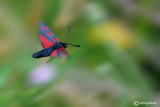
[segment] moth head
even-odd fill
[[[62,43],[61,41],[60,46],[61,47],[67,48],[65,47],[67,47],[67,43]]]

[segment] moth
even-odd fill
[[[47,63],[52,59],[53,59],[59,56],[67,57],[68,59],[69,55],[65,48],[67,48],[68,44],[69,45],[77,47],[80,47],[80,45],[76,45],[70,44],[67,43],[68,36],[70,29],[69,25],[68,28],[69,28],[68,31],[66,38],[66,43],[62,42],[61,43],[58,39],[50,29],[49,27],[42,22],[39,23],[39,28],[40,32],[39,35],[39,39],[41,43],[44,48],[44,49],[34,53],[32,56],[34,58],[39,58],[51,56],[51,58]]]

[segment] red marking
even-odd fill
[[[56,43],[56,38],[54,38],[53,39]]]
[[[46,33],[47,36],[51,36],[50,35],[49,31],[48,33]]]
[[[69,56],[69,55],[65,49],[63,49],[63,54],[64,52],[65,56]]]
[[[56,37],[56,41],[59,42],[59,41]]]
[[[53,45],[55,44],[52,42],[51,42],[41,34],[39,34],[39,38],[42,43],[44,48],[48,48],[52,46]]]
[[[58,50],[57,49],[53,51],[50,56],[52,56],[54,58],[58,56],[57,53]]]
[[[42,27],[40,28],[44,30],[45,28],[43,26],[39,26]]]
[[[45,26],[46,27],[41,26],[41,29],[49,31],[50,29],[49,28]]]
[[[68,53],[65,53],[66,56],[69,56]]]
[[[54,34],[50,32],[47,32],[46,35],[49,36]]]
[[[60,41],[56,38],[54,38],[52,39],[56,42],[58,42]]]
[[[49,28],[47,27],[45,27],[45,30],[49,31]]]
[[[58,48],[60,49],[59,52],[61,54],[65,56],[69,56],[69,55],[65,49],[64,47],[60,47],[62,48]]]
[[[60,54],[64,54],[63,53],[60,49],[59,53],[60,51]]]

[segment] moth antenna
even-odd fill
[[[66,45],[71,45],[76,47],[80,47],[80,45],[78,45],[68,44]]]
[[[68,36],[70,29],[69,25],[68,28],[69,28],[68,31],[66,38],[66,44],[67,42]]]

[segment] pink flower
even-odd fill
[[[53,65],[45,64],[47,65],[43,65],[38,67],[34,70],[33,70],[29,76],[29,84],[34,85],[42,85],[48,83],[52,80],[55,79],[56,75],[56,70],[54,66]]]

